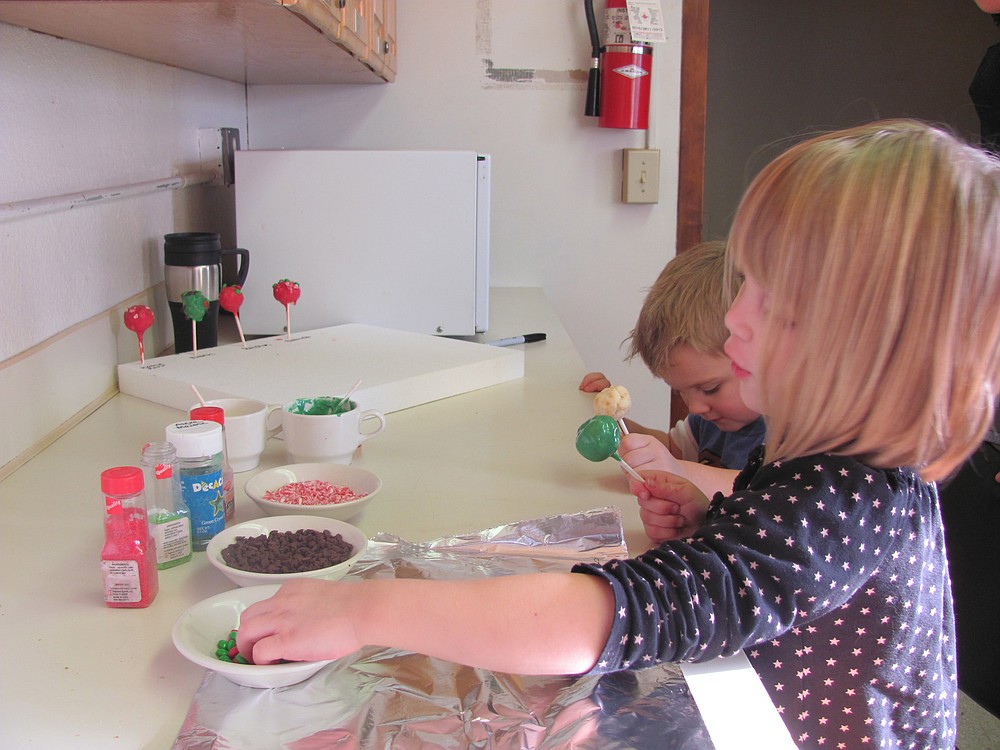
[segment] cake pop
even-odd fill
[[[192,290],[182,293],[181,297],[184,315],[192,321],[192,336],[193,352],[197,352],[197,323],[203,320],[207,309],[210,304],[201,292],[196,290]]]
[[[630,395],[626,387],[619,385],[613,385],[602,390],[594,397],[594,411],[596,415],[606,415],[617,421],[623,433],[628,435],[628,430],[624,421],[625,414],[630,410],[632,403]]]
[[[291,338],[290,311],[290,306],[296,304],[301,294],[301,290],[299,284],[286,278],[280,280],[274,284],[272,288],[274,298],[279,302],[284,305],[286,314],[286,340]]]
[[[238,311],[244,300],[241,285],[227,285],[222,288],[219,295],[219,304],[225,310],[233,314],[242,344],[243,348],[246,348],[246,341],[241,324]]]
[[[620,442],[621,432],[614,419],[607,415],[596,415],[582,424],[577,430],[576,446],[579,453],[585,458],[594,462],[599,462],[613,457],[635,479],[640,482],[644,482],[643,478],[616,453]]]
[[[154,315],[152,311],[148,306],[142,305],[135,305],[128,307],[124,314],[124,323],[126,327],[137,335],[140,360],[140,364],[144,364],[144,346],[143,339],[144,333],[152,324],[154,320]]]

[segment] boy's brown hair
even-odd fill
[[[724,241],[703,242],[677,255],[667,263],[646,295],[635,326],[628,339],[630,346],[628,361],[639,355],[652,373],[659,375],[668,364],[671,352],[681,345],[688,345],[702,353],[724,356],[723,347],[728,334],[724,321],[725,314],[738,289],[738,281],[726,273],[726,254]]]

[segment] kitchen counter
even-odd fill
[[[0,483],[0,507],[3,511],[0,577],[0,641],[4,649],[3,677],[0,683],[0,748],[168,748],[172,744],[205,673],[175,651],[169,635],[174,621],[188,606],[233,586],[196,551],[193,562],[161,572],[159,595],[148,609],[111,609],[104,606],[99,565],[103,516],[99,477],[104,467],[137,464],[143,443],[163,439],[163,426],[185,416],[172,408],[119,394]],[[517,520],[613,505],[620,506],[629,550],[635,555],[649,546],[623,475],[613,461],[592,464],[575,453],[575,429],[592,414],[592,398],[576,391],[585,366],[539,289],[494,289],[489,339],[545,330],[547,341],[525,345],[525,378],[390,414],[385,432],[365,444],[354,464],[378,472],[385,486],[377,498],[352,522],[369,535],[386,531],[416,542],[474,531]],[[236,475],[237,522],[261,516],[242,488],[255,471],[287,463],[281,441],[271,439],[258,469]],[[745,687],[749,667],[738,665],[731,669],[715,667],[712,692],[723,697],[723,683],[738,686],[740,704],[752,704]],[[706,722],[719,749],[723,748],[706,713]],[[777,716],[764,697],[764,712]]]

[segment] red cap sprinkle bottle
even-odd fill
[[[148,527],[142,470],[136,467],[113,467],[101,473],[101,488],[105,498],[105,542],[101,554],[105,601],[107,606],[115,608],[138,608],[150,606],[158,591],[158,578],[155,545]]]

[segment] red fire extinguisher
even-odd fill
[[[599,125],[606,128],[647,129],[648,123],[653,46],[632,40],[626,0],[606,0],[604,39],[602,45],[593,7],[593,0],[584,0],[585,9],[592,48],[592,66],[589,76],[585,115],[599,117]]]

